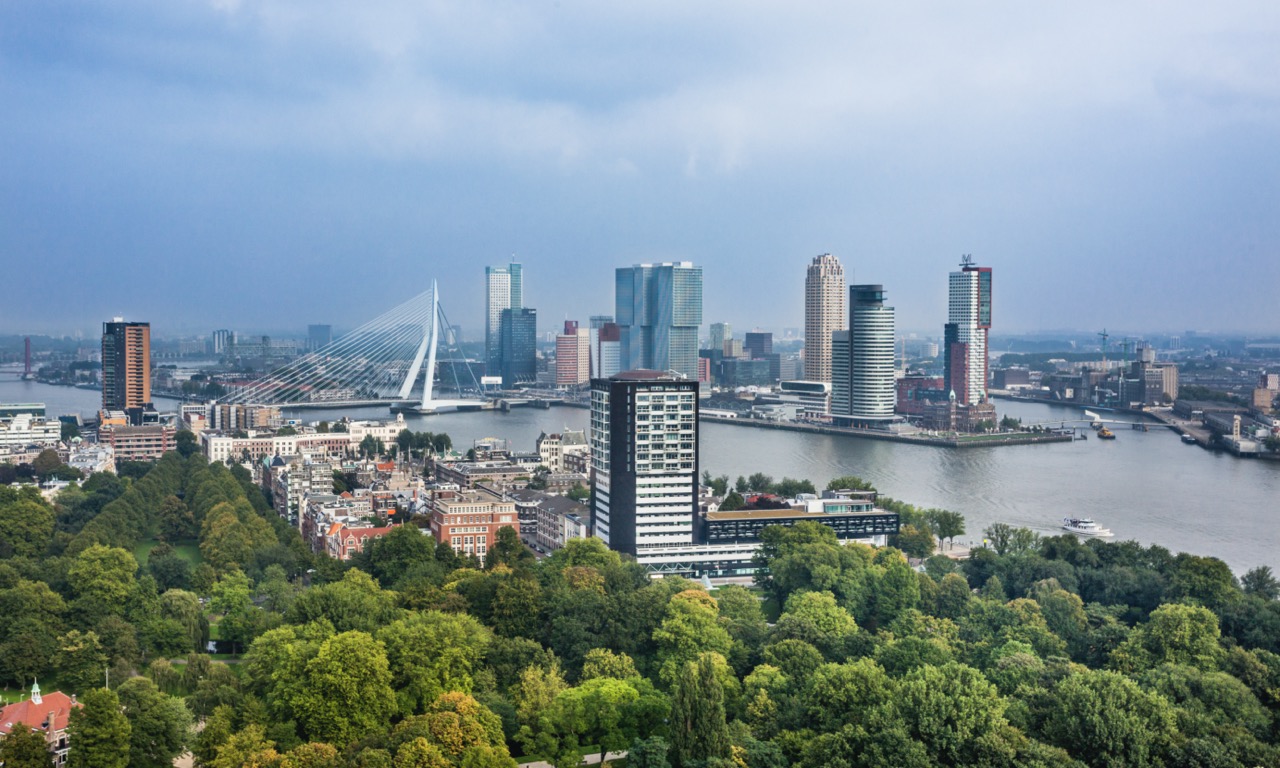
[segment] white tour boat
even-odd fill
[[[1066,530],[1080,535],[1100,537],[1106,538],[1115,536],[1110,529],[1099,526],[1093,519],[1087,518],[1075,518],[1069,517],[1064,518],[1062,528]]]

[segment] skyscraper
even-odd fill
[[[235,346],[236,336],[235,332],[227,329],[214,330],[211,336],[212,353],[216,355],[222,355],[230,353]]]
[[[805,319],[804,380],[823,382],[832,382],[832,357],[831,346],[832,332],[846,329],[845,296],[846,285],[844,270],[837,258],[829,253],[814,257],[807,270],[805,289]]]
[[[695,540],[695,522],[698,512],[698,382],[655,371],[641,370],[625,372],[608,379],[593,379],[591,392],[592,532],[614,550],[636,555],[675,545],[691,545]]]
[[[944,387],[954,393],[958,405],[971,405],[987,401],[988,363],[988,339],[991,322],[991,268],[974,266],[971,257],[966,255],[962,261],[961,270],[949,274],[949,302],[948,321],[944,327]]]
[[[508,308],[501,312],[499,323],[499,348],[498,352],[499,370],[504,388],[512,388],[517,384],[534,382],[537,376],[536,353],[536,310],[529,308]]]
[[[772,353],[773,333],[757,330],[745,333],[743,348],[746,355],[752,359],[763,359]]]
[[[590,375],[590,335],[588,329],[578,327],[578,322],[566,320],[564,326],[564,333],[556,337],[556,386],[576,386],[588,383]]]
[[[594,369],[593,378],[609,378],[621,372],[620,362],[621,358],[620,347],[621,331],[617,324],[611,321],[603,324],[597,333],[597,339],[593,347],[593,363]]]
[[[590,378],[602,377],[606,378],[618,372],[616,369],[610,373],[600,373],[600,331],[607,324],[613,324],[613,315],[594,315],[589,318],[590,366]]]
[[[102,406],[104,411],[124,411],[132,424],[142,424],[143,412],[151,407],[149,322],[126,322],[121,318],[115,318],[110,322],[104,322],[101,347],[102,357]]]
[[[833,360],[832,415],[838,423],[869,427],[880,426],[893,420],[896,393],[895,378],[895,332],[894,309],[884,305],[885,293],[882,285],[854,285],[849,288],[849,330],[833,332]]]
[[[312,324],[308,326],[308,349],[312,351],[316,350],[328,345],[332,342],[332,329],[331,325],[325,324]]]
[[[709,328],[709,348],[713,350],[718,350],[724,353],[724,345],[726,341],[731,340],[733,336],[731,324],[723,322],[712,323]]]
[[[486,267],[486,310],[485,343],[487,370],[491,376],[501,371],[500,345],[500,325],[502,311],[506,309],[518,309],[523,307],[523,291],[522,266],[514,261],[504,267]]]
[[[656,263],[616,269],[616,321],[620,328],[621,367],[625,370],[642,369],[676,372],[690,379],[697,379],[698,335],[702,320],[702,269],[689,262]]]

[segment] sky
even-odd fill
[[[541,328],[613,311],[613,269],[642,261],[689,260],[704,269],[704,322],[728,321],[737,329],[802,327],[804,268],[817,253],[835,253],[852,281],[884,284],[901,330],[939,335],[946,316],[947,275],[965,253],[994,270],[994,333],[1066,329],[1280,332],[1280,4],[1269,2],[1024,3],[688,2],[336,2],[332,0],[56,0],[0,3],[0,299],[0,333],[92,331],[113,315],[152,322],[153,334],[304,329],[309,322],[351,328],[439,282],[447,315],[474,339],[483,325],[483,267],[516,258],[524,265],[526,304],[538,309]]]

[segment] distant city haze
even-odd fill
[[[487,266],[519,261],[524,267],[523,304],[538,310],[540,332],[614,310],[614,270],[638,263],[690,261],[703,269],[703,325],[723,320],[739,328],[804,328],[805,267],[820,253],[838,256],[850,284],[883,284],[896,309],[898,330],[938,334],[947,320],[948,276],[965,253],[1000,276],[992,314],[999,334],[1054,328],[1273,332],[1280,271],[1280,3],[1116,5],[928,6],[561,2],[553,5],[251,2],[0,4],[0,143],[0,270],[6,277],[0,332],[95,334],[106,317],[150,321],[155,335],[297,329],[320,323],[347,330],[439,282],[446,310],[471,341],[484,338]]]

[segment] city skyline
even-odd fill
[[[798,327],[803,312],[800,267],[816,252],[839,256],[852,283],[869,276],[893,290],[902,329],[935,328],[947,288],[923,279],[968,252],[1001,272],[1001,327],[1010,333],[1086,327],[1270,331],[1271,287],[1280,282],[1280,222],[1271,209],[1280,192],[1280,99],[1269,73],[1280,67],[1280,9],[1260,2],[1213,9],[1175,3],[1153,20],[1147,9],[1102,6],[973,10],[848,7],[722,9],[661,3],[632,8],[467,6],[453,12],[410,4],[322,9],[286,1],[276,10],[225,0],[172,7],[10,4],[1,9],[0,94],[9,108],[0,135],[9,149],[0,183],[0,263],[35,286],[68,285],[78,300],[53,312],[45,290],[13,292],[0,308],[0,329],[17,333],[91,331],[103,316],[147,317],[183,333],[226,326],[229,317],[251,330],[275,325],[281,316],[353,328],[372,304],[407,299],[435,276],[453,299],[458,324],[480,328],[484,307],[473,269],[515,255],[541,277],[525,299],[549,320],[608,312],[611,267],[641,261],[694,261],[706,270],[706,317],[745,327]]]

